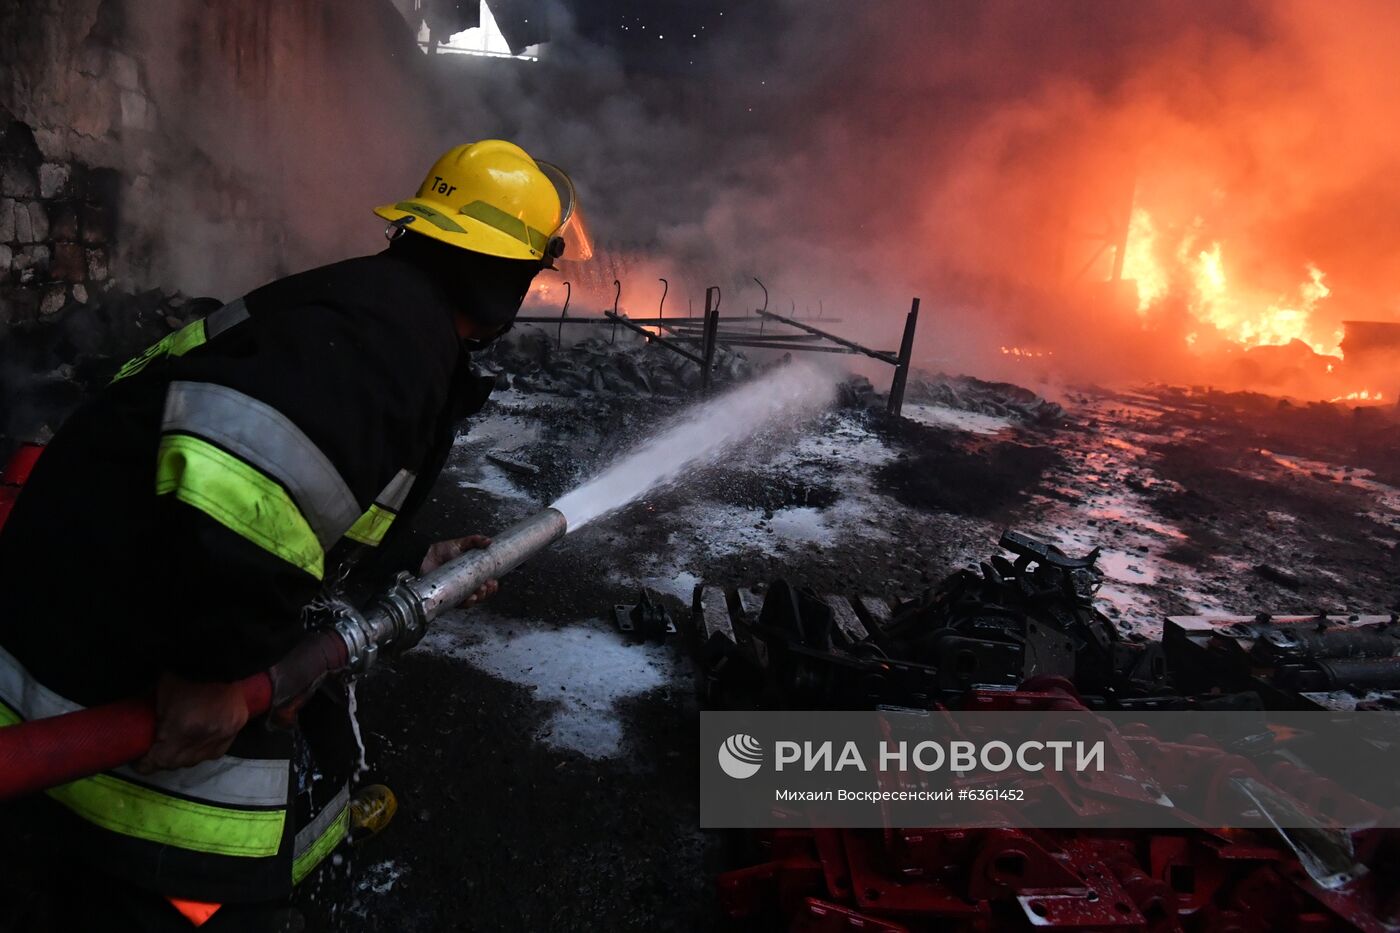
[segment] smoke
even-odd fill
[[[577,34],[558,37],[538,67],[492,71],[464,84],[458,112],[465,127],[513,135],[573,170],[599,242],[617,244],[632,259],[621,305],[650,314],[661,289],[654,277],[671,273],[670,302],[721,283],[731,314],[762,302],[753,275],[768,285],[774,310],[823,308],[864,338],[892,345],[911,295],[925,300],[919,354],[927,364],[1025,377],[1028,364],[1074,378],[1222,378],[1243,347],[1199,317],[1204,302],[1193,283],[1201,253],[1217,245],[1237,314],[1302,306],[1315,267],[1331,293],[1311,307],[1310,343],[1334,345],[1341,319],[1393,317],[1400,264],[1390,220],[1400,199],[1396,136],[1390,129],[1400,71],[1400,8],[1383,2],[1195,4],[1152,2],[812,4],[793,0],[728,11],[729,24],[698,45],[678,35],[670,67],[639,66],[600,40]],[[1132,208],[1148,213],[1155,233],[1153,257],[1167,281],[1155,306],[1138,315],[1131,284],[1115,294],[1109,286],[1117,234]],[[695,22],[717,29],[718,15],[697,12]],[[592,301],[611,304],[610,280]]]
[[[538,63],[421,55],[386,1],[317,5],[235,2],[219,15],[171,0],[156,0],[132,15],[164,128],[180,128],[148,193],[161,208],[164,261],[186,288],[247,288],[272,275],[376,247],[379,226],[366,209],[412,191],[436,152],[463,140],[501,135],[568,169],[577,183],[600,254],[592,265],[566,265],[535,302],[557,308],[568,277],[578,311],[612,305],[612,278],[623,279],[622,309],[651,315],[669,278],[668,314],[700,307],[706,285],[721,285],[727,315],[762,305],[761,278],[774,310],[843,318],[845,332],[871,344],[895,346],[911,296],[924,299],[917,354],[921,365],[1020,379],[1225,379],[1249,342],[1214,328],[1198,286],[1200,255],[1216,248],[1230,294],[1214,305],[1216,316],[1307,303],[1309,343],[1327,344],[1345,318],[1393,319],[1400,268],[1393,218],[1400,204],[1399,137],[1389,129],[1400,92],[1400,7],[1382,0],[1333,3],[1275,0],[1222,4],[890,0],[859,5],[760,0],[728,9],[696,2],[659,13],[623,2],[542,4],[553,36]],[[1153,237],[1134,236],[1125,275],[1159,272],[1159,298],[1139,314],[1133,286],[1109,287],[1119,233],[1132,210],[1148,215]],[[1331,293],[1308,296],[1314,268]]]
[[[124,156],[133,179],[122,210],[128,228],[151,243],[151,279],[195,293],[231,297],[277,276],[383,247],[382,226],[369,212],[373,205],[399,199],[416,188],[434,139],[425,63],[395,10],[381,0],[347,0],[318,4],[241,0],[213,5],[167,0],[105,4],[123,8],[122,40],[140,62],[141,90],[151,100],[149,125],[122,133]]]

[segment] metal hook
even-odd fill
[[[768,308],[769,298],[768,291],[762,282],[754,276],[753,280],[763,291],[765,298],[762,311],[766,312]]]
[[[567,311],[571,298],[571,285],[569,281],[564,281],[564,285],[566,289],[566,300],[562,310],[558,327],[557,348],[562,348],[562,329],[564,321],[567,315]]]
[[[658,279],[664,286],[658,311],[658,321],[664,320],[664,305],[669,289],[669,284],[667,279],[663,277]]]
[[[615,279],[614,284],[616,289],[613,312],[614,316],[614,320],[611,337],[609,342],[611,346],[615,342],[617,324],[616,317],[619,313],[619,306],[621,287],[620,280]]]

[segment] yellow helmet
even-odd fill
[[[548,265],[564,251],[560,232],[574,213],[576,198],[570,178],[555,166],[532,159],[522,148],[503,140],[484,140],[455,147],[436,160],[414,198],[375,208],[375,213],[395,225],[467,250],[508,259],[536,259]]]

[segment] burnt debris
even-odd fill
[[[1286,709],[1354,708],[1359,703],[1400,706],[1400,625],[1395,616],[1221,617],[1182,616],[1169,618],[1161,640],[1119,630],[1094,604],[1104,577],[1097,565],[1098,549],[1077,557],[1027,534],[1007,530],[998,542],[1002,551],[911,598],[825,593],[777,580],[761,588],[696,587],[691,617],[704,701],[717,708],[867,709],[882,706],[925,708],[952,702],[971,689],[1012,689],[1034,678],[1058,678],[1072,685],[1090,708],[1139,710],[1235,707]]]

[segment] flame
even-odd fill
[[[1309,262],[1305,267],[1307,278],[1296,287],[1294,295],[1266,298],[1258,290],[1235,280],[1221,241],[1212,241],[1207,249],[1198,248],[1194,228],[1184,235],[1172,253],[1174,265],[1163,262],[1163,235],[1147,211],[1137,206],[1132,212],[1123,266],[1124,278],[1136,281],[1139,315],[1147,316],[1169,293],[1179,289],[1192,316],[1203,324],[1210,325],[1220,337],[1247,348],[1286,344],[1299,339],[1319,354],[1340,357],[1341,330],[1324,331],[1313,319],[1317,306],[1332,293],[1322,270]],[[1189,346],[1202,347],[1201,331],[1193,331],[1184,338]]]
[[[1361,390],[1332,398],[1330,401],[1335,402],[1351,401],[1374,402],[1384,402],[1384,395],[1380,392],[1372,392],[1368,390]]]
[[[1013,346],[1000,346],[1000,352],[1004,355],[1011,356],[1018,359],[1025,359],[1042,358],[1054,355],[1053,351],[1043,350],[1035,350]]]
[[[1157,262],[1155,258],[1157,231],[1150,215],[1141,208],[1134,208],[1131,215],[1122,273],[1125,278],[1135,281],[1138,293],[1138,314],[1145,315],[1151,306],[1164,297],[1168,289],[1167,273]]]
[[[1244,346],[1284,345],[1296,340],[1307,343],[1317,354],[1339,356],[1340,334],[1332,334],[1328,340],[1316,335],[1312,323],[1312,315],[1318,303],[1332,292],[1323,281],[1324,273],[1314,265],[1307,265],[1309,279],[1298,287],[1298,299],[1294,301],[1281,300],[1269,303],[1263,307],[1241,298],[1231,289],[1220,243],[1214,242],[1210,249],[1197,253],[1194,275],[1195,294],[1189,304],[1192,314],[1200,320],[1214,325],[1223,336]]]
[[[650,325],[640,325],[641,329],[651,334],[657,335],[659,336],[663,334],[663,330],[660,326]]]

